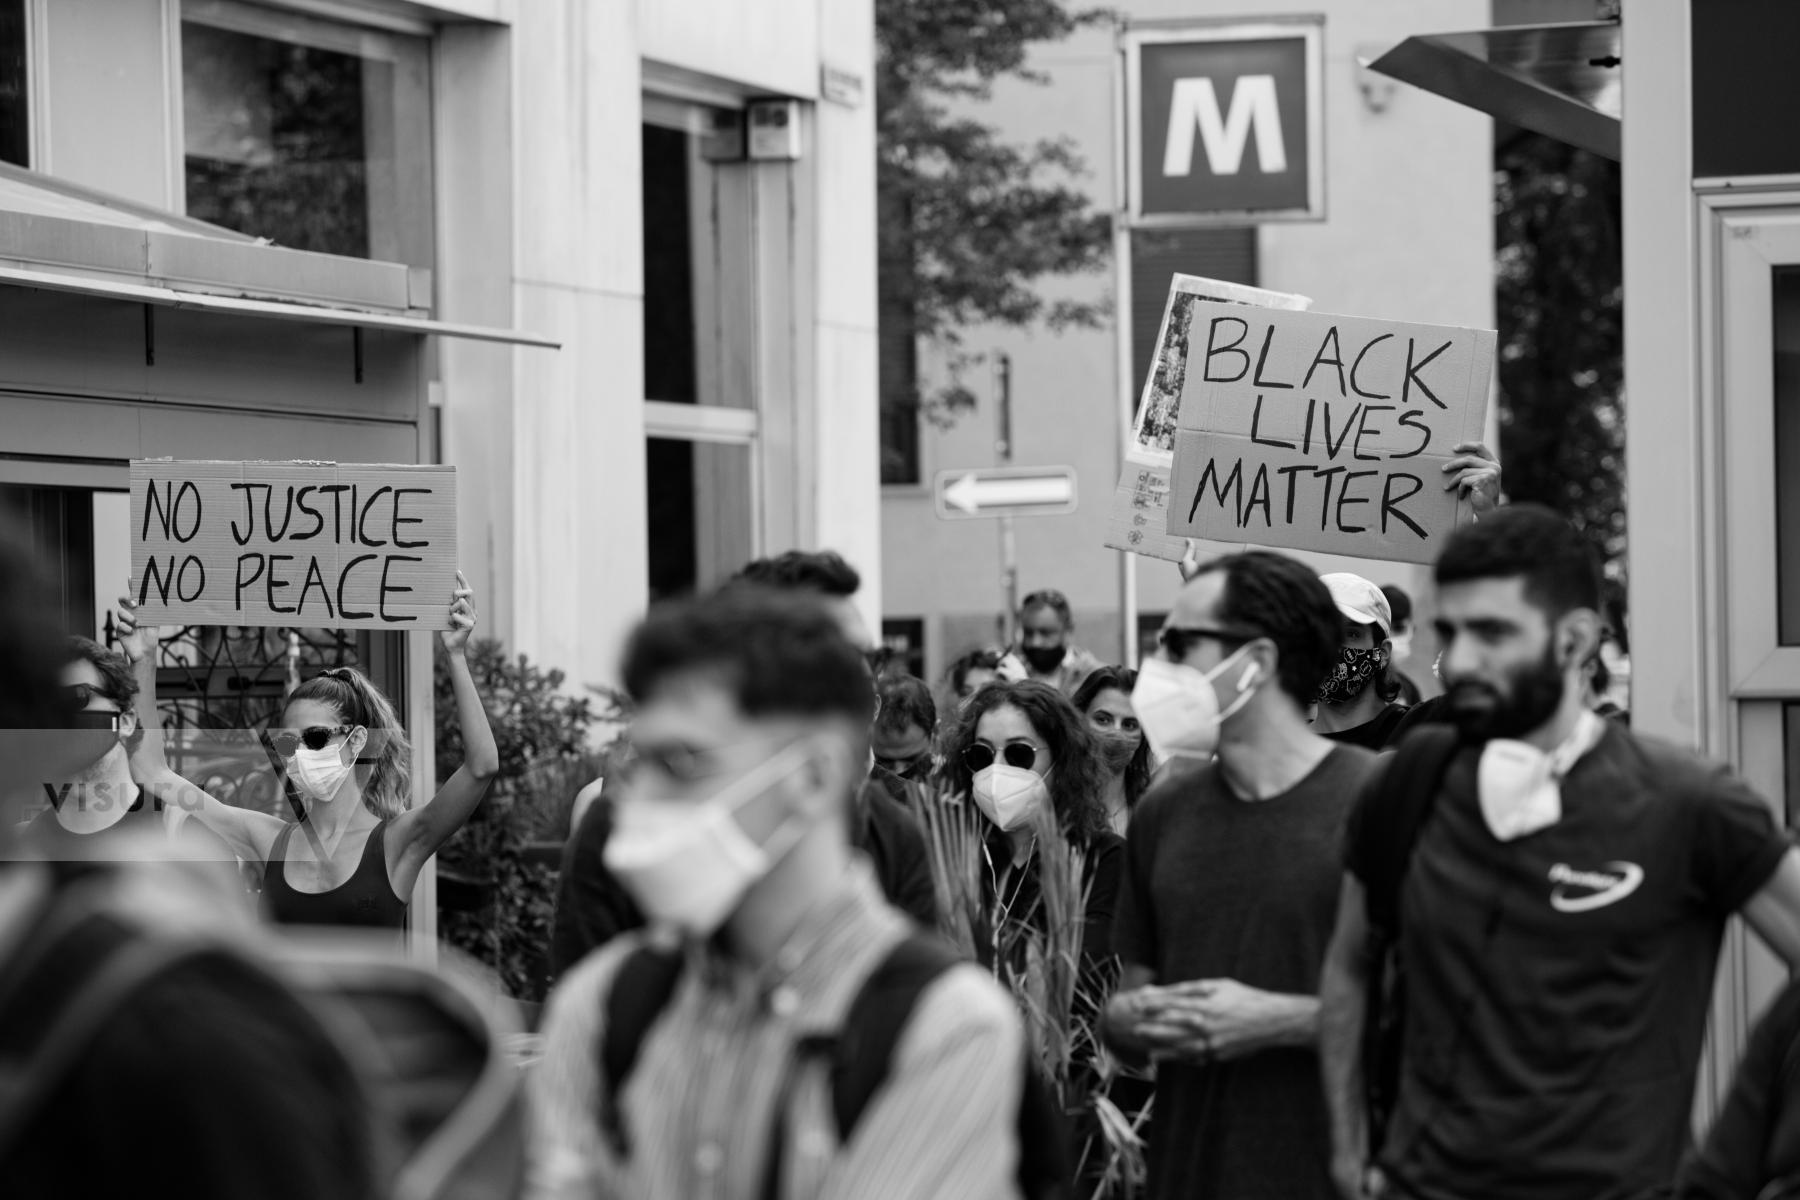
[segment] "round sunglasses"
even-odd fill
[[[287,730],[271,733],[269,740],[276,753],[283,758],[292,758],[301,745],[312,751],[323,750],[333,738],[356,728],[352,725],[312,726],[299,731]]]
[[[1034,767],[1037,755],[1037,747],[1028,741],[1014,740],[1006,743],[999,752],[999,757],[1006,765],[1019,769],[1029,770]],[[972,773],[978,773],[992,765],[997,757],[994,748],[986,744],[976,743],[966,748],[961,755],[962,764]]]

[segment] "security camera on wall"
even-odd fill
[[[748,107],[748,157],[752,160],[798,160],[801,156],[800,127],[800,103],[794,100],[760,100],[751,102]]]

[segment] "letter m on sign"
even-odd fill
[[[1271,75],[1249,75],[1238,78],[1228,112],[1222,113],[1212,78],[1185,78],[1174,81],[1163,163],[1164,176],[1185,176],[1191,173],[1195,138],[1198,131],[1211,172],[1216,175],[1237,175],[1250,133],[1254,130],[1260,169],[1264,174],[1286,172],[1287,154],[1282,132],[1276,80]]]
[[[1126,31],[1128,183],[1129,220],[1138,225],[1240,224],[1257,219],[1320,219],[1324,218],[1323,18],[1295,18],[1251,24],[1203,24],[1193,29],[1147,28]]]

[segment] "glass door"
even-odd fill
[[[1739,774],[1769,802],[1776,819],[1790,829],[1800,828],[1800,193],[1739,191],[1702,196],[1702,402],[1695,436],[1703,464],[1702,522],[1711,545],[1702,592],[1704,660],[1715,665],[1704,674],[1702,710],[1715,714],[1707,725]],[[1722,953],[1709,1053],[1703,1065],[1701,1115],[1709,1097],[1722,1097],[1751,1022],[1787,980],[1782,964],[1736,922]]]

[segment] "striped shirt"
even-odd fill
[[[1023,1048],[1020,1021],[1012,1001],[986,973],[973,964],[950,969],[922,991],[895,1048],[886,1079],[842,1144],[832,1109],[829,1063],[813,1056],[791,1071],[798,1038],[837,1033],[862,984],[911,929],[905,918],[887,905],[865,863],[850,866],[840,887],[810,912],[770,963],[755,971],[712,951],[693,947],[675,991],[641,1044],[638,1060],[617,1099],[632,1144],[629,1158],[619,1159],[600,1127],[599,1051],[608,987],[623,958],[644,944],[641,933],[621,937],[574,968],[551,996],[546,1017],[542,1059],[529,1081],[533,1115],[528,1195],[538,1200],[597,1196],[636,1200],[763,1200],[778,1091],[793,1074],[782,1155],[782,1200],[920,1200],[1016,1197],[1017,1119]]]

